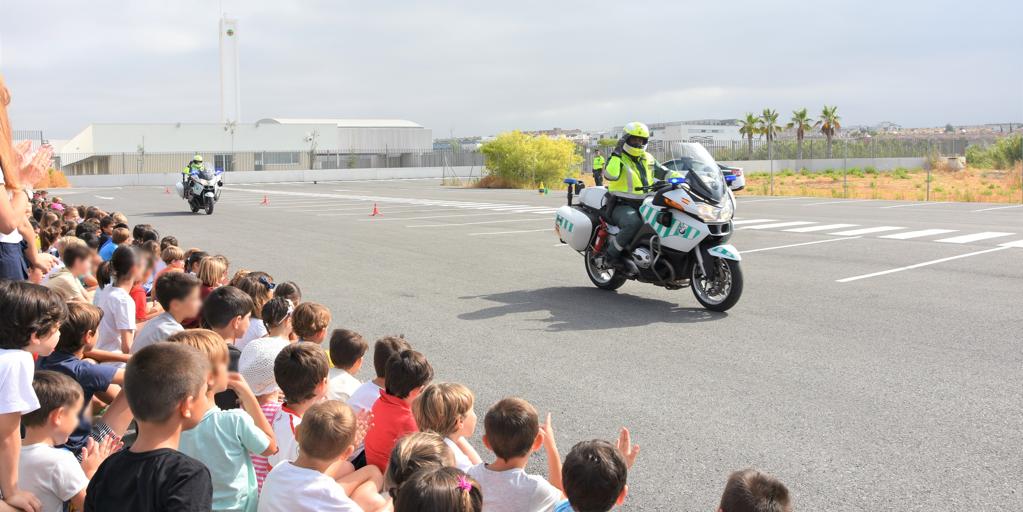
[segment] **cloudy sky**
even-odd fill
[[[411,119],[434,129],[435,136],[488,134],[515,128],[576,127],[598,130],[627,122],[736,117],[767,107],[778,109],[786,119],[792,109],[806,106],[816,113],[824,103],[838,105],[845,124],[870,124],[888,120],[908,126],[1023,121],[1023,4],[1020,0],[756,1],[531,1],[496,2],[376,0],[367,2],[298,0],[0,0],[0,65],[14,97],[10,112],[15,129],[43,129],[50,138],[69,137],[91,122],[219,122],[218,21],[221,9],[239,20],[242,120],[249,123],[265,117],[378,117]]]

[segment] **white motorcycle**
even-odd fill
[[[684,177],[671,178],[642,188],[649,194],[641,199],[624,198],[611,193],[604,187],[583,188],[582,183],[572,178],[564,180],[568,185],[568,204],[556,210],[555,230],[561,240],[584,256],[586,272],[595,286],[607,290],[617,290],[629,279],[674,289],[691,286],[696,299],[706,309],[722,312],[734,306],[741,296],[743,285],[739,251],[727,243],[732,233],[732,219],[735,209],[735,198],[713,157],[701,145],[686,151]],[[611,210],[620,201],[633,201],[643,220],[643,225],[622,253],[621,261],[611,262],[606,256],[606,248],[619,229],[611,223]],[[573,196],[578,194],[578,203],[573,205]]]
[[[219,200],[223,184],[222,171],[216,170],[207,163],[201,170],[191,173],[188,177],[187,182],[179,182],[175,184],[176,191],[180,197],[187,200],[192,213],[197,213],[200,209],[204,209],[207,215],[212,215],[215,203]]]

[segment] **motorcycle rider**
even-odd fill
[[[654,184],[656,180],[664,180],[680,174],[666,168],[645,150],[651,134],[649,129],[645,124],[638,122],[631,122],[624,126],[623,134],[608,160],[603,172],[609,193],[615,196],[615,204],[611,216],[612,223],[620,229],[607,249],[607,255],[612,262],[621,260],[621,254],[633,239],[644,222],[637,208],[648,191],[643,188]],[[629,272],[635,273],[637,270],[630,260],[622,260]]]
[[[595,182],[595,186],[603,186],[603,169],[605,164],[605,160],[598,150],[592,161],[592,174]]]
[[[198,173],[204,169],[203,158],[201,154],[196,153],[193,158],[182,171],[182,182],[186,199],[190,198],[191,192],[190,179],[192,175]]]

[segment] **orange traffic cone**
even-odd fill
[[[270,205],[270,201],[268,195],[264,195],[264,197],[261,203],[259,204],[262,205],[268,206]]]
[[[379,211],[377,203],[374,203],[373,209],[371,214],[369,215],[372,216],[382,216],[383,214]]]
[[[169,195],[171,192],[169,187],[165,187],[165,194]]]

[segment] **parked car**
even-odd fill
[[[732,190],[735,191],[743,190],[745,187],[745,179],[742,168],[723,165],[724,164],[718,164],[724,175],[727,183]]]

